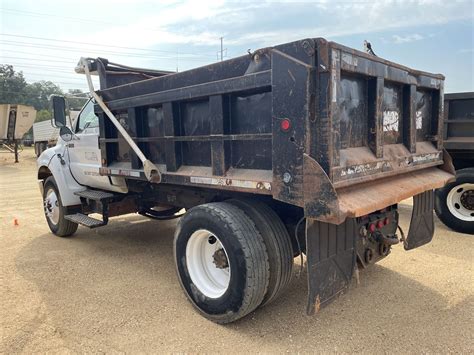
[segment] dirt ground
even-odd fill
[[[388,258],[360,274],[361,283],[320,312],[317,316],[309,317],[304,313],[307,288],[305,276],[294,278],[290,288],[274,303],[253,313],[237,323],[224,326],[214,324],[195,313],[180,289],[172,260],[172,241],[175,221],[153,221],[137,215],[113,218],[108,226],[94,230],[80,227],[75,238],[63,239],[50,234],[43,215],[41,197],[37,186],[35,160],[32,150],[27,148],[21,155],[19,164],[14,164],[12,154],[0,153],[0,353],[35,352],[69,353],[124,352],[248,352],[290,352],[447,353],[473,353],[474,295],[473,261],[474,237],[455,233],[436,220],[436,234],[432,243],[407,253],[399,244]],[[401,225],[407,230],[411,209],[411,205],[400,205]]]

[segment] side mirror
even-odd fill
[[[62,96],[56,95],[52,95],[51,98],[53,113],[53,117],[54,125],[57,127],[66,127],[66,107],[65,98]]]
[[[72,140],[73,138],[73,134],[71,130],[66,126],[62,126],[61,128],[60,126],[60,131],[59,133],[61,138],[66,142],[68,142]]]

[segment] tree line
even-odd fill
[[[0,104],[20,104],[32,106],[37,110],[36,122],[44,121],[51,119],[51,114],[49,98],[52,94],[64,95],[68,96],[68,104],[70,110],[80,110],[84,103],[84,99],[79,97],[75,98],[71,97],[71,94],[75,96],[84,94],[80,89],[71,89],[65,92],[57,85],[50,81],[43,80],[31,83],[27,83],[21,71],[15,71],[13,65],[4,64],[0,64]]]

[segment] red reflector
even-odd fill
[[[281,129],[284,131],[288,131],[290,129],[291,125],[291,123],[289,119],[283,119],[280,124],[281,125]]]
[[[370,224],[368,228],[368,229],[370,232],[374,232],[376,229],[376,228],[375,224]]]
[[[387,225],[391,222],[390,221],[388,217],[387,216],[384,220],[384,224]]]
[[[383,227],[384,226],[384,222],[382,221],[378,221],[377,226],[379,229]]]

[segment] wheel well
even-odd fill
[[[45,166],[41,166],[38,171],[38,180],[44,180],[48,178],[48,177],[52,175],[51,171]]]

